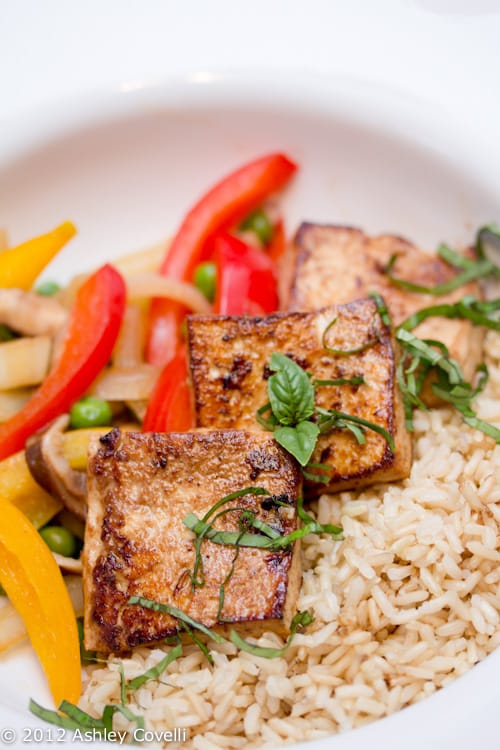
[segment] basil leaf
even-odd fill
[[[282,354],[272,353],[270,360],[270,368],[275,374],[268,379],[268,393],[274,417],[283,425],[294,425],[307,419],[314,413],[314,388],[306,372],[290,358]]]
[[[274,437],[279,444],[292,455],[303,467],[307,465],[314,450],[318,436],[320,432],[319,428],[315,423],[308,421],[302,421],[294,427],[290,427],[286,426],[277,428],[274,432]]]

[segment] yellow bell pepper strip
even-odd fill
[[[28,437],[60,415],[68,411],[72,404],[83,395],[109,360],[120,329],[126,301],[126,286],[120,274],[111,265],[104,265],[84,282],[79,290],[72,309],[63,348],[57,363],[31,398],[17,414],[0,426],[0,459],[5,458],[23,448]]]
[[[23,619],[30,639],[44,669],[55,704],[58,707],[63,699],[76,704],[81,694],[81,674],[79,640],[74,610],[60,571],[49,549],[28,519],[11,504],[5,502],[0,519],[0,581],[13,605]]]
[[[68,221],[61,224],[49,233],[39,236],[17,246],[4,251],[0,253],[0,287],[15,288],[29,290],[44,268],[62,248],[76,233],[74,224]]]
[[[0,462],[0,517],[6,504],[11,503],[26,516],[37,529],[47,524],[63,507],[62,503],[51,496],[36,483],[30,472],[26,462],[24,451],[15,454]]]

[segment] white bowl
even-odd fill
[[[285,150],[301,164],[300,172],[285,198],[285,213],[290,231],[302,219],[358,225],[370,232],[392,231],[432,249],[442,239],[458,244],[470,241],[475,226],[499,217],[500,174],[472,138],[422,101],[409,100],[399,93],[365,86],[353,81],[333,81],[302,76],[266,79],[198,74],[157,87],[101,93],[91,100],[75,100],[48,112],[39,112],[3,130],[0,145],[0,226],[8,227],[13,241],[20,241],[70,217],[81,231],[44,275],[63,279],[112,257],[146,246],[173,232],[186,209],[214,181],[247,160],[272,150]],[[497,747],[496,708],[500,700],[499,670],[500,654],[495,653],[459,680],[432,697],[393,716],[331,739],[307,744],[308,748],[347,750],[366,748],[465,748],[479,741],[484,749]],[[22,739],[22,728],[39,725],[26,709],[29,696],[49,706],[50,699],[40,667],[28,646],[20,647],[0,657],[0,724],[15,728]]]

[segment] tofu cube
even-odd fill
[[[393,454],[384,436],[366,429],[366,444],[360,445],[350,431],[339,430],[320,436],[311,461],[329,465],[330,482],[326,486],[317,482],[307,482],[308,493],[330,492],[404,478],[409,474],[411,462],[411,444],[405,425],[400,393],[396,386],[394,348],[390,330],[381,320],[374,300],[370,298],[344,305],[332,306],[316,312],[277,313],[262,318],[211,316],[189,316],[188,331],[191,375],[193,384],[197,425],[202,428],[223,429],[257,429],[256,411],[268,401],[267,384],[270,357],[273,351],[289,355],[317,380],[351,379],[362,376],[366,382],[360,385],[316,386],[317,406],[349,413],[383,427],[395,438],[395,450]],[[344,350],[356,349],[371,340],[376,342],[362,351],[346,356],[331,354],[323,346],[323,335],[332,320],[336,321],[325,334],[328,347]]]
[[[241,497],[222,507],[237,509],[213,522],[221,530],[237,530],[242,508],[253,511],[257,517],[285,536],[297,528],[296,500],[301,491],[301,475],[295,463],[273,440],[271,435],[262,432],[208,431],[166,434],[121,432],[116,429],[99,439],[95,437],[89,448],[88,483],[88,511],[84,552],[85,648],[102,652],[123,653],[138,645],[157,641],[177,632],[179,622],[169,615],[127,603],[130,597],[136,595],[174,606],[209,628],[220,626],[219,620],[241,624],[247,632],[257,636],[264,628],[286,632],[295,611],[301,578],[300,545],[296,543],[279,552],[241,546],[231,577],[226,584],[222,618],[218,618],[220,588],[229,572],[235,555],[235,548],[204,540],[201,547],[205,585],[193,588],[189,575],[195,564],[194,534],[182,522],[191,511],[201,518],[216,502],[230,493],[250,487],[261,487],[286,504],[276,504],[268,495]]]
[[[471,282],[448,294],[437,297],[430,295],[408,291],[392,284],[384,270],[392,255],[397,254],[398,258],[393,272],[397,277],[425,286],[433,286],[448,281],[456,275],[456,270],[436,256],[425,252],[406,240],[390,234],[371,238],[356,228],[303,223],[297,232],[294,245],[294,257],[289,259],[294,270],[288,274],[289,284],[288,293],[284,293],[286,308],[290,310],[313,311],[332,303],[343,304],[376,291],[385,299],[395,327],[421,308],[440,303],[453,303],[470,294],[481,298],[481,290],[476,282]],[[472,379],[477,365],[481,361],[484,331],[467,320],[452,320],[440,317],[427,319],[415,329],[415,334],[422,338],[442,341],[462,367],[466,379]],[[427,387],[424,399],[432,406],[441,402]]]

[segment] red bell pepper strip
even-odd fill
[[[88,388],[109,359],[119,332],[125,306],[126,288],[121,276],[111,265],[105,265],[90,277],[79,290],[72,310],[63,350],[57,363],[38,389],[19,412],[0,426],[0,460],[22,449],[27,438],[59,415],[69,410],[71,406]]]
[[[272,238],[266,249],[268,256],[277,264],[286,250],[286,238],[283,219],[279,219],[275,225]]]
[[[223,315],[262,314],[273,312],[277,310],[279,305],[274,263],[265,252],[249,245],[237,238],[228,234],[221,234],[215,238],[215,260],[217,268],[216,298],[214,304],[214,313]]]
[[[201,198],[187,214],[171,245],[160,270],[163,275],[191,282],[195,267],[205,259],[210,247],[210,241],[216,233],[229,229],[235,226],[252,211],[259,207],[268,196],[282,188],[296,171],[297,165],[281,153],[274,153],[249,163],[226,177]],[[185,308],[178,303],[165,300],[153,300],[150,314],[150,327],[146,355],[147,361],[159,365],[165,364],[175,355],[180,345],[180,325],[186,312]]]
[[[194,419],[188,380],[186,353],[185,347],[182,346],[178,353],[163,369],[150,397],[143,425],[143,432],[184,432],[194,427]]]

